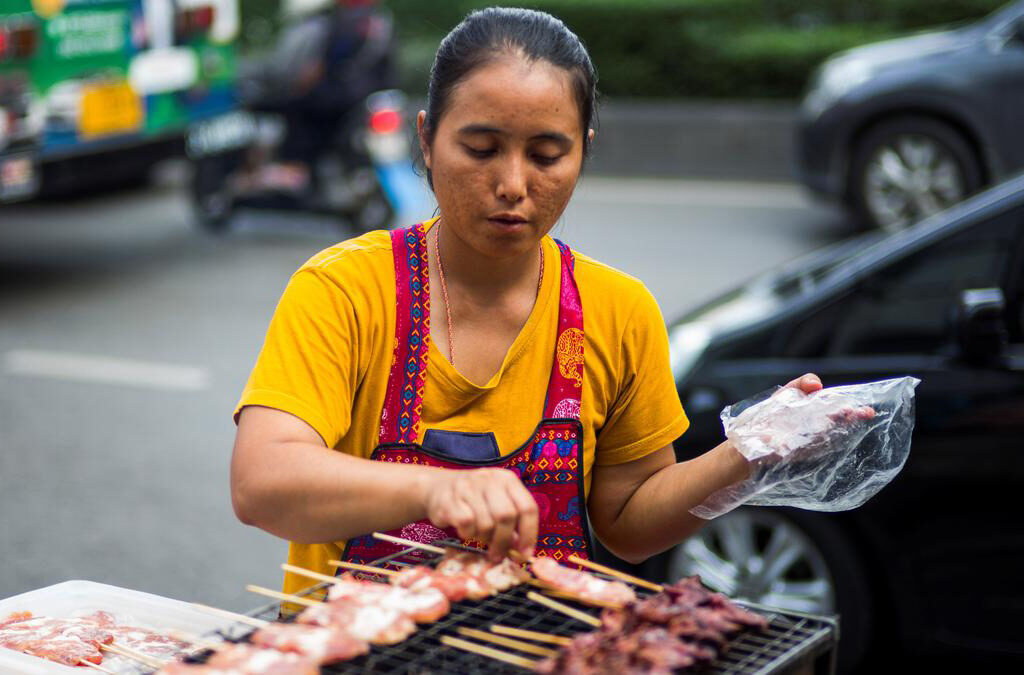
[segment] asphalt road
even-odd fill
[[[266,214],[242,219],[235,230],[221,239],[204,235],[191,227],[188,207],[173,176],[143,189],[66,202],[0,207],[0,598],[70,579],[87,579],[237,610],[249,609],[263,602],[242,590],[245,583],[277,586],[285,547],[279,539],[236,522],[229,503],[227,470],[234,428],[229,416],[257,354],[274,305],[291,272],[312,254],[343,236],[329,222]],[[810,203],[794,185],[617,179],[587,177],[554,234],[580,250],[643,279],[653,291],[667,318],[761,271],[849,234],[849,227],[835,210]]]

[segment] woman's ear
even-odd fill
[[[590,128],[587,133],[588,141],[589,143],[593,143],[596,134],[594,129]]]
[[[430,147],[427,141],[425,131],[425,124],[426,114],[424,110],[420,110],[417,116],[416,124],[417,126],[417,134],[420,148],[426,169],[431,169],[430,154]]]

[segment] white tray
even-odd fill
[[[99,610],[109,612],[118,620],[157,630],[175,630],[197,635],[232,625],[229,620],[212,616],[184,602],[147,593],[84,580],[72,580],[0,600],[0,619],[16,611],[29,611],[33,614],[62,618],[86,614]],[[69,667],[0,647],[0,672],[4,675],[85,675],[98,672],[86,667]],[[145,669],[109,654],[104,656],[103,667],[119,673],[132,673],[147,672]]]

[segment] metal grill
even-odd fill
[[[388,647],[373,647],[369,654],[354,660],[322,668],[322,673],[381,673],[409,675],[425,675],[429,673],[524,673],[523,669],[443,645],[439,642],[442,635],[457,636],[459,626],[486,630],[493,623],[569,637],[593,628],[559,612],[537,604],[526,597],[527,587],[518,587],[476,603],[453,603],[451,613],[434,623],[424,626],[402,643]],[[830,673],[834,671],[834,651],[837,629],[835,620],[818,616],[781,611],[749,603],[738,603],[763,615],[770,620],[769,628],[761,633],[746,632],[731,640],[727,649],[703,672],[757,674],[799,672]],[[406,550],[376,562],[377,566],[388,562],[392,567],[410,564],[422,564],[425,560],[422,553]],[[282,612],[282,604],[274,602],[249,614],[258,618],[291,620],[295,616]],[[225,637],[242,640],[253,629],[240,626]],[[326,583],[305,590],[304,595],[321,596]],[[569,601],[562,601],[596,616],[600,611]]]

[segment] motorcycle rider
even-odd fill
[[[254,188],[300,192],[314,187],[317,159],[338,135],[352,108],[362,103],[371,92],[395,87],[393,26],[389,15],[376,7],[376,0],[284,0],[281,10],[287,23],[265,68],[269,91],[265,91],[258,107],[281,114],[285,122],[285,135],[274,160],[256,173]]]

